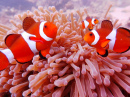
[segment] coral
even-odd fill
[[[73,12],[69,15],[64,14],[62,10],[57,11],[53,5],[52,7],[49,7],[49,10],[38,7],[39,10],[34,10],[34,12],[28,11],[21,15],[19,14],[14,17],[18,22],[13,21],[9,21],[14,25],[14,28],[12,29],[2,25],[0,25],[0,39],[1,45],[0,43],[1,49],[7,48],[4,43],[4,39],[7,34],[14,33],[20,33],[23,31],[22,26],[22,22],[25,17],[29,16],[33,17],[37,21],[50,21],[54,23],[58,28],[57,36],[51,47],[49,54],[47,55],[47,59],[41,59],[38,54],[34,56],[31,63],[21,64],[17,63],[14,59],[12,62],[6,69],[0,72],[0,92],[2,96],[10,91],[12,97],[18,97],[25,96],[38,97],[42,96],[47,97],[128,97],[130,93],[130,51],[120,54],[109,51],[108,57],[104,58],[98,55],[97,54],[94,48],[90,47],[89,45],[84,42],[83,37],[85,33],[81,26],[81,22],[83,19],[83,15],[87,14],[86,10],[82,12],[77,11],[78,19],[75,18]]]

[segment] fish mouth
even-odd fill
[[[87,43],[87,39],[85,34],[84,38],[84,42],[85,40]]]

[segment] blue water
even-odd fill
[[[57,10],[63,9],[62,10],[65,12],[69,10],[69,12],[72,11],[72,12],[78,10],[85,8],[87,8],[88,13],[93,14],[93,13],[97,15],[97,16],[101,16],[103,12],[107,9],[110,4],[114,5],[113,6],[112,10],[116,7],[125,7],[130,5],[130,0],[0,0],[0,23],[5,24],[9,25],[8,24],[9,22],[8,20],[13,18],[14,15],[17,14],[25,12],[28,10],[31,10],[32,11],[39,6],[41,6],[46,9],[50,6],[55,6]],[[127,15],[126,17],[128,17]]]

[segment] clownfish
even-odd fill
[[[95,25],[99,23],[98,19],[94,18],[92,18],[88,16],[87,18],[86,16],[86,19],[82,21],[82,27],[83,29],[88,28],[90,30],[92,30]]]
[[[98,54],[104,57],[106,57],[108,54],[108,49],[118,53],[122,53],[127,51],[128,49],[129,51],[130,45],[130,30],[126,28],[122,27],[116,28],[118,29],[113,28],[112,22],[108,20],[103,20],[101,24],[101,28],[96,30],[93,30],[87,33],[86,34],[84,37],[84,39],[90,46],[95,47]]]
[[[23,64],[31,61],[34,55],[38,53],[41,58],[46,58],[45,56],[49,53],[50,47],[56,36],[57,32],[57,26],[51,22],[44,21],[42,22],[35,22],[33,18],[29,17],[26,17],[23,21],[23,26],[22,24],[24,31],[20,34],[11,34],[7,35],[5,39],[5,43],[8,48],[3,50],[0,50],[0,70],[2,70],[6,68],[11,62],[12,59],[14,59],[19,63]]]

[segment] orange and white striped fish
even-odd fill
[[[125,51],[129,50],[130,46],[130,30],[126,28],[122,27],[120,27],[117,29],[113,28],[113,26],[111,22],[112,21],[107,20],[103,20],[105,21],[102,21],[101,26],[101,28],[96,30],[93,30],[89,32],[84,36],[84,40],[91,46],[96,48],[98,54],[104,57],[106,57],[108,54],[108,49],[113,50],[115,52],[120,53],[127,52]]]
[[[95,25],[99,23],[98,19],[94,18],[92,18],[88,16],[87,18],[86,16],[86,19],[82,21],[82,27],[83,29],[88,28],[90,30],[92,30],[93,29]]]
[[[49,53],[50,47],[55,38],[57,33],[57,29],[56,25],[51,22],[44,21],[42,22],[35,22],[33,18],[29,17],[26,17],[23,22],[23,27],[24,31],[20,34],[9,34],[5,39],[5,44],[6,44],[8,48],[3,50],[0,50],[0,70],[2,70],[6,68],[8,66],[12,59],[14,59],[18,62],[21,63],[25,63],[31,61],[34,55],[39,52],[39,54],[41,58],[45,58],[45,56]]]

